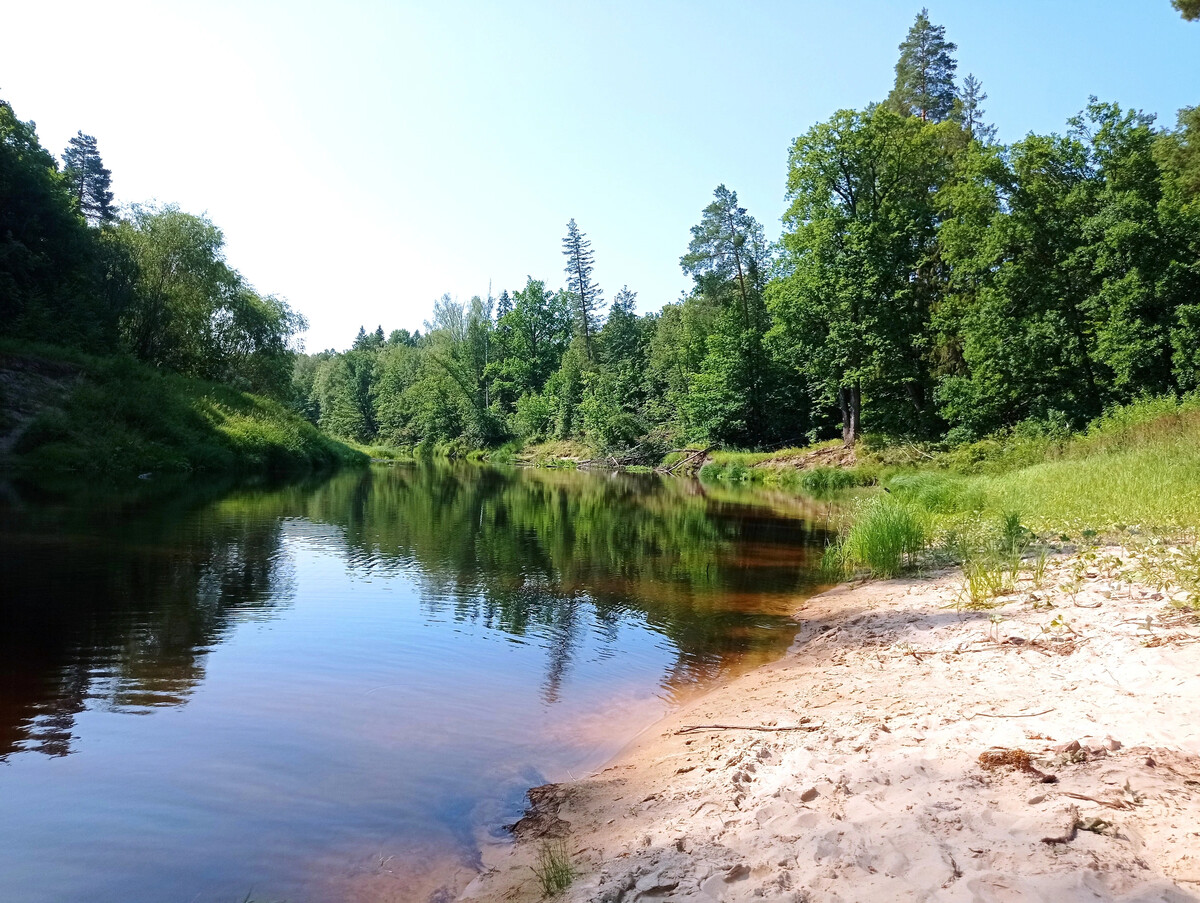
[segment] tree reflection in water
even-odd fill
[[[405,575],[420,582],[425,613],[480,625],[519,640],[535,634],[546,642],[544,703],[555,703],[582,637],[589,633],[615,649],[622,621],[633,616],[671,641],[678,658],[664,680],[664,691],[672,695],[741,662],[751,664],[780,654],[790,635],[777,629],[798,600],[816,587],[823,512],[797,499],[710,491],[693,482],[644,475],[535,471],[433,462],[339,474],[329,479],[280,486],[163,488],[122,498],[8,493],[0,513],[0,585],[5,586],[0,637],[0,759],[20,749],[65,756],[75,740],[75,716],[86,707],[138,712],[183,704],[204,674],[205,655],[241,620],[272,617],[294,594],[292,557],[305,549],[304,523],[336,526],[346,566],[360,576]]]

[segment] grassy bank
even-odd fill
[[[164,373],[127,358],[97,358],[50,347],[0,344],[0,425],[7,437],[9,463],[24,471],[119,475],[150,473],[298,471],[367,463],[366,454],[328,437],[280,403],[223,386]]]
[[[1198,569],[1190,550],[1200,518],[1200,396],[1154,399],[1119,408],[1092,424],[1085,433],[1069,438],[994,440],[928,457],[920,467],[902,467],[881,475],[878,489],[867,490],[847,505],[842,539],[830,550],[829,563],[844,574],[863,572],[886,577],[918,563],[963,562],[967,596],[976,603],[1000,594],[1022,568],[1033,568],[1060,544],[1119,537],[1122,542],[1159,547],[1165,581],[1177,587],[1200,583],[1187,575]]]

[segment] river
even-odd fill
[[[788,615],[818,587],[827,513],[821,504],[779,494],[706,488],[693,481],[645,475],[534,470],[431,463],[354,471],[299,482],[237,486],[146,481],[122,491],[89,486],[50,490],[7,484],[0,493],[0,899],[29,903],[237,903],[243,901],[405,900],[453,871],[470,875],[483,844],[502,842],[529,786],[579,775],[597,767],[671,706],[717,679],[782,655],[795,631]]]

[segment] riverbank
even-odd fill
[[[958,570],[841,587],[809,600],[796,616],[801,629],[787,657],[718,688],[661,721],[606,769],[583,780],[531,791],[534,809],[516,828],[517,843],[486,850],[487,870],[466,889],[462,900],[534,901],[544,894],[534,871],[541,851],[560,843],[577,875],[562,899],[570,901],[711,900],[842,900],[914,898],[991,900],[1198,899],[1200,864],[1200,622],[1154,583],[1169,547],[1134,543],[1063,551],[1037,572],[1033,562],[1012,591],[977,609],[965,607],[966,590]]]
[[[111,477],[189,473],[259,473],[303,471],[369,463],[367,453],[326,436],[280,402],[221,385],[162,372],[129,358],[92,356],[48,346],[29,347],[11,342],[0,345],[0,461],[16,469],[37,474],[78,474]]]

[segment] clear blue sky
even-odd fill
[[[772,237],[778,236],[788,147],[793,138],[837,109],[882,99],[890,88],[897,47],[921,4],[889,0],[821,2],[304,2],[5,3],[0,92],[22,118],[36,120],[43,143],[57,154],[77,129],[96,135],[120,202],[175,201],[191,212],[206,212],[226,232],[228,257],[261,291],[282,294],[311,321],[308,350],[348,345],[359,325],[418,328],[442,291],[462,297],[521,286],[527,274],[562,284],[560,240],[572,216],[593,240],[599,279],[610,299],[624,283],[637,292],[643,312],[675,299],[687,284],[677,265],[692,226],[720,181],[732,187]],[[1091,94],[1155,113],[1171,124],[1180,106],[1200,104],[1200,24],[1184,23],[1166,0],[936,0],[928,9],[959,47],[960,76],[974,71],[988,93],[987,110],[1005,142],[1032,131],[1060,130]]]

